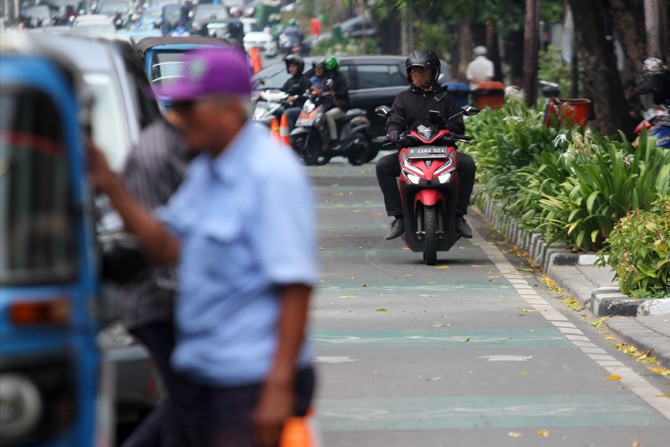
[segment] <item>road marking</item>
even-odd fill
[[[605,350],[598,348],[592,342],[585,342],[581,340],[570,340],[570,342],[589,355],[597,354],[602,358],[596,362],[612,375],[617,375],[621,377],[620,382],[626,386],[635,394],[659,412],[665,419],[670,420],[670,399],[664,397],[660,390],[638,375],[630,368],[623,366],[613,357],[608,355]],[[532,288],[511,263],[506,260],[503,253],[493,244],[483,239],[474,227],[472,243],[480,248],[499,270],[509,280],[511,285],[518,291],[522,298],[532,304],[528,298],[535,298],[535,292],[529,292],[528,287]],[[557,328],[566,327],[558,324],[561,320],[567,320],[567,318],[549,304],[553,311],[538,312],[543,317],[554,324]],[[589,340],[583,332],[579,331],[574,334],[582,335]],[[562,336],[569,340],[567,335]]]
[[[359,361],[348,356],[315,356],[314,361],[318,363],[343,363],[354,362]]]
[[[651,429],[669,426],[668,422],[634,396],[624,395],[598,394],[594,395],[490,396],[451,396],[447,397],[395,398],[317,399],[316,408],[320,418],[320,426],[324,432],[395,430],[431,430],[518,427],[542,427],[546,428],[567,427],[580,427],[645,426]]]
[[[487,359],[487,362],[495,361],[496,362],[500,361],[505,362],[521,362],[529,360],[533,358],[533,356],[508,355],[507,355],[492,355],[488,356],[481,356],[477,358],[482,358]]]

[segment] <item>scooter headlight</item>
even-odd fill
[[[304,104],[303,108],[304,112],[305,112],[308,114],[313,113],[311,112],[315,109],[315,105],[313,102],[309,101],[308,101]]]
[[[418,184],[420,180],[421,171],[411,164],[406,152],[402,152],[401,155],[403,173],[412,184]]]
[[[34,383],[23,375],[15,374],[2,374],[0,377],[0,434],[3,439],[19,438],[27,434],[36,427],[42,415],[43,402],[38,389]]]

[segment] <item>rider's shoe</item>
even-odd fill
[[[391,240],[396,238],[400,236],[404,233],[405,228],[404,219],[402,216],[396,216],[392,222],[389,230],[385,237],[386,240]]]
[[[461,237],[469,239],[473,237],[471,228],[463,216],[457,216],[456,218],[455,227],[456,231]]]

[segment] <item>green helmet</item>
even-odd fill
[[[340,66],[339,62],[336,57],[332,56],[331,56],[326,59],[325,66],[326,71],[333,72],[334,72],[338,71]]]

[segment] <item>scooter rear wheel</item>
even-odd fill
[[[435,265],[437,261],[437,246],[438,242],[437,235],[437,231],[436,206],[427,206],[423,208],[424,228],[425,233],[424,236],[424,245],[423,260],[426,265]]]

